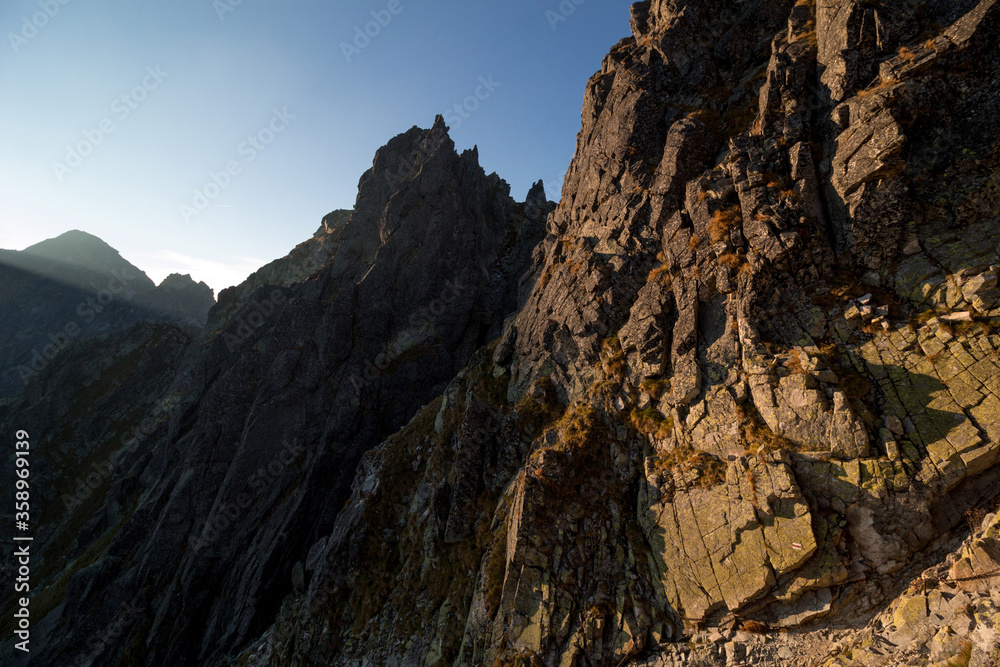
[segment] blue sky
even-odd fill
[[[220,291],[312,235],[326,212],[354,205],[358,178],[370,167],[375,151],[391,137],[416,125],[429,128],[436,114],[447,113],[458,150],[478,145],[482,166],[508,180],[514,197],[522,200],[533,180],[544,179],[551,199],[575,149],[585,84],[615,41],[628,35],[629,2],[600,0],[371,0],[351,2],[236,0],[108,1],[68,0],[6,0],[0,12],[0,247],[19,249],[75,228],[101,237],[158,282],[171,272],[189,273]],[[354,39],[366,28],[375,37]]]

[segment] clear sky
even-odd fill
[[[552,200],[574,151],[585,85],[613,44],[628,34],[629,1],[617,0],[380,0],[326,2],[318,0],[7,0],[0,5],[0,237],[0,247],[19,249],[75,228],[100,236],[158,282],[171,272],[189,273],[220,291],[309,237],[329,210],[353,207],[358,180],[387,139],[414,126],[430,127],[436,114],[446,114],[458,150],[478,145],[481,164],[510,182],[513,196],[521,201],[533,181],[543,179]]]

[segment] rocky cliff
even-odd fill
[[[349,501],[330,535],[315,543],[304,565],[311,585],[286,601],[280,620],[243,657],[251,664],[323,664],[333,656],[344,664],[712,664],[742,660],[739,628],[781,628],[793,633],[852,625],[886,608],[920,569],[935,562],[968,509],[994,500],[1000,488],[997,365],[998,135],[995,125],[998,9],[993,2],[911,2],[888,7],[844,0],[839,2],[638,3],[631,8],[633,35],[617,44],[588,84],[577,153],[530,273],[527,299],[497,342],[451,384],[444,396],[364,460]],[[970,665],[996,660],[989,604],[974,598]],[[811,634],[807,652],[768,653],[774,664],[823,655],[833,644]],[[931,655],[926,641],[909,650]]]
[[[273,286],[263,274],[221,300],[205,338],[186,353],[163,396],[177,397],[149,437],[117,458],[106,501],[93,510],[90,558],[64,568],[65,603],[46,617],[45,665],[79,654],[85,664],[384,665],[478,665],[997,664],[998,549],[995,504],[1000,494],[1000,194],[1000,51],[1000,8],[995,0],[868,2],[646,0],[631,6],[631,36],[616,44],[587,85],[577,150],[554,211],[539,187],[517,205],[500,178],[483,174],[472,151],[457,155],[442,123],[393,138],[361,180],[355,211],[322,230],[330,255],[308,280]],[[130,606],[141,610],[108,639],[106,625]]]

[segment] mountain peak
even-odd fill
[[[52,238],[47,239],[26,248],[22,252],[29,255],[64,261],[84,257],[105,259],[109,256],[121,257],[119,252],[102,239],[92,234],[79,230],[71,230]]]

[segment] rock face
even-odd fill
[[[213,290],[203,282],[195,283],[190,275],[172,274],[164,279],[148,302],[147,307],[155,312],[180,323],[191,326],[204,327],[209,313],[215,302]]]
[[[118,252],[96,237],[79,231],[72,231],[20,251],[0,250],[0,318],[5,324],[0,330],[0,399],[14,396],[49,365],[71,342],[120,330],[137,321],[169,322],[185,326],[203,327],[209,310],[215,303],[212,291],[205,283],[194,283],[189,276],[171,275],[158,287],[140,270],[121,257]]]
[[[512,200],[505,181],[483,172],[474,149],[458,155],[440,117],[430,131],[416,128],[394,139],[376,155],[372,169],[362,177],[355,212],[328,216],[322,231],[309,245],[321,245],[321,251],[300,247],[225,295],[208,319],[221,330],[189,346],[172,379],[145,417],[144,437],[114,455],[114,473],[105,499],[87,523],[103,535],[102,550],[64,570],[65,604],[47,621],[56,627],[37,661],[54,665],[70,654],[103,664],[138,660],[173,665],[212,663],[246,644],[273,620],[285,595],[304,587],[303,559],[310,546],[333,528],[361,454],[404,425],[421,406],[433,400],[480,347],[499,334],[530,248],[526,248],[550,205],[527,207]],[[128,605],[148,611],[97,651],[89,640]],[[297,281],[311,263],[321,266],[306,281]],[[540,184],[531,195],[545,201]]]
[[[933,665],[963,664],[978,667],[1000,664],[1000,572],[1000,515],[990,514],[959,547],[947,555],[942,562],[922,572],[899,597],[855,636],[844,641],[830,652],[823,667],[837,667],[859,661],[863,664],[876,664],[890,660],[896,665],[922,657]]]
[[[630,664],[675,664],[675,647],[719,638],[718,651],[682,651],[705,664],[738,663],[742,648],[722,645],[746,619],[771,628],[853,620],[886,608],[913,574],[906,563],[925,558],[968,509],[1000,491],[997,365],[998,178],[1000,133],[984,119],[996,111],[998,10],[994,2],[911,2],[896,9],[842,0],[834,2],[727,2],[710,10],[695,2],[655,1],[632,5],[632,35],[615,46],[588,85],[576,155],[525,284],[524,302],[501,335],[434,404],[363,460],[349,501],[329,536],[316,541],[305,564],[311,583],[287,600],[278,621],[241,656],[252,664]]]
[[[123,462],[162,428],[181,398],[169,388],[199,330],[166,323],[137,322],[120,330],[69,344],[0,414],[0,427],[6,432],[28,431],[32,448],[31,468],[32,582],[32,613],[39,622],[59,605],[70,577],[96,560],[107,546],[106,538],[117,532],[140,480],[135,477],[116,482],[115,473],[121,474]],[[12,546],[4,549],[6,559],[0,571],[0,584],[13,589],[16,570]],[[7,489],[15,488],[14,466],[5,466],[0,473],[0,484]],[[11,640],[3,646],[4,664],[16,664]],[[6,617],[11,619],[13,598],[7,595],[3,603]],[[11,523],[14,519],[12,508],[3,508],[2,519]],[[36,622],[33,629],[43,634],[52,628]],[[5,638],[12,637],[13,628],[3,623]]]
[[[498,178],[481,173],[474,150],[457,156],[442,122],[392,139],[362,178],[355,212],[307,243],[330,249],[308,281],[276,264],[221,299],[199,348],[190,347],[165,392],[180,398],[153,435],[117,459],[109,499],[90,519],[99,546],[68,581],[65,607],[48,615],[43,665],[80,652],[103,664],[378,665],[735,665],[744,660],[779,665],[841,657],[871,666],[924,651],[935,660],[994,661],[996,617],[992,583],[997,560],[995,518],[963,544],[963,515],[1000,497],[1000,196],[1000,51],[1000,5],[994,0],[917,0],[892,7],[857,1],[648,0],[631,6],[632,35],[617,44],[588,83],[577,150],[554,211],[538,185],[521,206]],[[93,655],[86,642],[129,603],[148,610]],[[923,572],[948,573],[939,595],[906,589]],[[830,625],[860,628],[832,638]]]

